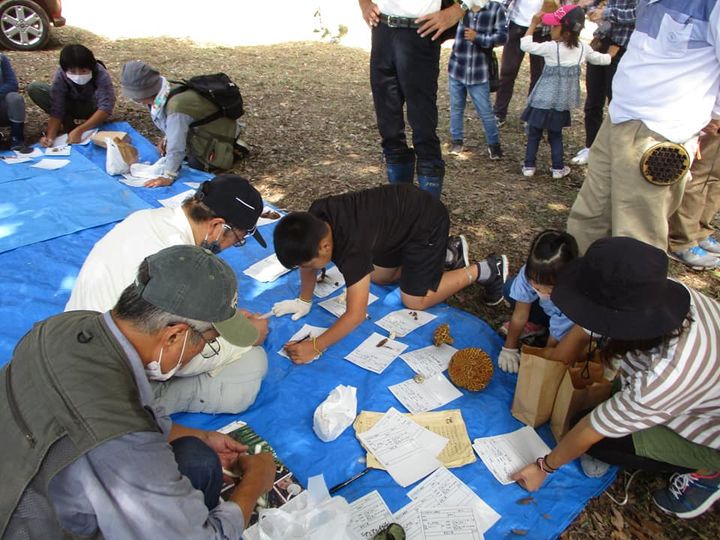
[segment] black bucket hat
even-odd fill
[[[663,251],[638,240],[626,237],[614,237],[598,240],[589,247],[585,255],[569,263],[562,271],[551,295],[552,302],[572,321],[593,332],[606,337],[622,340],[641,340],[659,337],[680,327],[689,312],[690,294],[682,284],[667,278],[668,257]]]

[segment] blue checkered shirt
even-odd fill
[[[449,76],[467,85],[484,83],[488,81],[488,63],[486,53],[481,49],[490,49],[497,45],[505,44],[507,37],[507,20],[505,8],[499,2],[489,2],[484,8],[476,12],[468,11],[458,26],[453,48],[449,61],[448,68]],[[475,30],[478,34],[473,42],[465,41],[464,34],[466,27]]]
[[[615,44],[621,47],[626,47],[635,26],[636,10],[636,0],[607,0],[603,15],[603,20],[609,22],[609,28],[603,29],[601,24],[595,34],[601,37],[607,37]]]

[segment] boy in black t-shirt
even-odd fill
[[[456,237],[448,240],[449,216],[443,204],[431,195],[409,184],[392,184],[386,186],[319,199],[311,205],[309,212],[294,212],[284,217],[278,224],[274,233],[275,250],[280,262],[288,268],[300,266],[301,286],[299,298],[275,303],[272,313],[277,316],[292,314],[295,321],[310,312],[317,272],[333,261],[343,275],[347,287],[346,312],[322,335],[309,341],[287,343],[285,349],[294,363],[307,363],[318,357],[326,349],[344,337],[365,320],[370,283],[387,284],[399,281],[402,301],[407,308],[421,310],[441,302],[472,283],[479,283],[485,286],[485,304],[496,305],[503,300],[503,285],[507,276],[508,266],[507,257],[491,255],[485,260],[468,265],[466,242]]]

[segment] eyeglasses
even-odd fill
[[[256,227],[246,231],[246,234],[242,238],[237,234],[236,229],[229,225],[225,224],[222,226],[226,230],[231,230],[237,241],[231,245],[237,248],[241,247],[245,245],[248,237],[255,233]]]
[[[218,355],[220,351],[220,344],[216,338],[210,339],[211,340],[206,339],[203,333],[194,328],[192,328],[201,338],[205,342],[206,346],[200,354],[203,358],[207,359],[212,358]],[[210,351],[206,351],[209,347]]]

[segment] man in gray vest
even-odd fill
[[[155,409],[148,379],[166,378],[199,353],[209,341],[221,336],[231,343],[244,340],[245,325],[238,324],[236,277],[230,266],[210,252],[192,245],[170,247],[142,261],[135,282],[126,288],[113,310],[105,313],[81,311],[67,312],[36,324],[17,345],[11,361],[0,373],[0,429],[3,434],[3,458],[0,462],[0,537],[7,539],[88,537],[173,539],[180,538],[240,538],[258,497],[270,489],[274,476],[274,461],[270,453],[247,455],[247,448],[223,434],[182,427]],[[228,502],[218,502],[223,478],[222,467],[242,475]]]
[[[162,76],[156,69],[141,61],[130,61],[123,66],[121,74],[122,93],[125,97],[148,107],[153,123],[165,134],[158,144],[159,153],[165,157],[164,170],[159,177],[149,180],[144,187],[154,187],[171,185],[177,177],[183,160],[187,157],[189,166],[203,170],[215,169],[224,170],[230,169],[234,163],[238,126],[237,121],[226,117],[222,117],[195,127],[190,126],[194,122],[205,118],[218,111],[218,107],[193,90],[184,91],[170,98],[170,93],[175,85]]]

